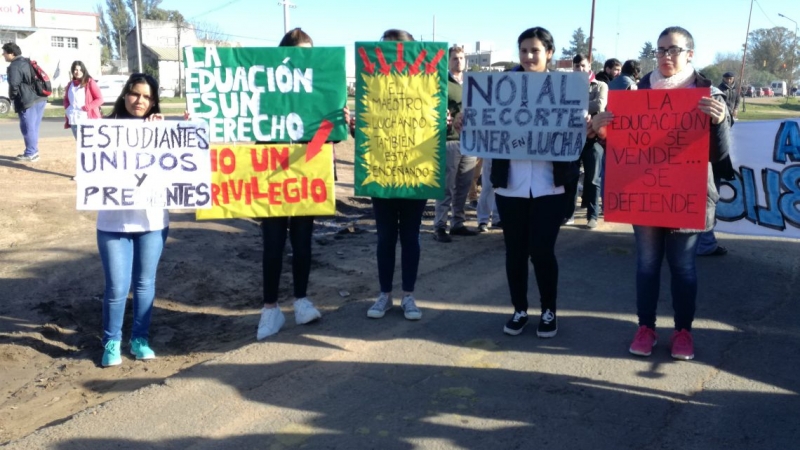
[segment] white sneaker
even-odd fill
[[[311,301],[304,297],[305,298],[297,299],[294,303],[294,311],[296,323],[298,325],[306,324],[312,322],[321,318],[321,314],[313,305]]]
[[[382,318],[385,314],[393,305],[390,293],[380,293],[380,294],[376,301],[368,311],[366,315],[370,318]]]
[[[276,306],[273,308],[262,308],[261,312],[261,316],[258,327],[257,334],[257,340],[261,340],[278,332],[285,323],[285,318],[280,308]]]
[[[412,294],[408,294],[403,297],[401,302],[401,306],[404,312],[404,317],[408,320],[420,320],[422,316],[422,312],[417,306],[414,298]]]

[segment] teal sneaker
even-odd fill
[[[155,353],[150,347],[147,339],[143,338],[136,338],[131,340],[131,354],[135,356],[137,360],[144,360],[155,359]]]
[[[110,340],[105,344],[105,348],[102,359],[101,363],[103,367],[107,367],[120,365],[122,363],[121,352],[121,345],[120,341],[114,340]]]

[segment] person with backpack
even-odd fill
[[[9,90],[9,98],[13,101],[14,107],[20,119],[20,129],[24,139],[25,147],[24,153],[17,156],[16,160],[22,162],[33,162],[38,161],[39,157],[38,145],[39,129],[43,116],[46,103],[46,96],[38,96],[35,86],[35,75],[29,59],[21,56],[21,49],[16,43],[7,43],[2,46],[4,60],[10,63],[7,68],[7,75]]]

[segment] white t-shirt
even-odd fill
[[[86,91],[85,87],[77,86],[74,83],[70,82],[67,93],[69,101],[69,105],[66,110],[66,114],[70,125],[76,125],[78,121],[87,119],[88,115],[87,112],[82,110],[81,108],[86,105]]]
[[[97,221],[97,229],[101,231],[112,232],[144,232],[161,230],[169,226],[169,219],[168,210],[159,208],[150,208],[152,209],[132,210],[103,210],[98,212]]]
[[[496,188],[494,193],[507,197],[534,198],[549,195],[555,195],[565,193],[565,186],[554,186],[553,167],[552,162],[546,161],[516,160],[511,160],[509,166],[508,182],[506,188]]]

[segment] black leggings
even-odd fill
[[[556,240],[564,215],[565,194],[550,195],[533,198],[506,197],[496,193],[497,208],[502,218],[504,239],[506,248],[506,270],[511,299],[516,311],[527,311],[528,270],[527,261],[529,257],[533,265],[540,296],[542,311],[549,309],[555,313],[556,307],[558,276],[558,265],[554,251]]]
[[[311,263],[311,244],[314,220],[313,216],[264,218],[261,222],[261,226],[263,237],[263,284],[264,300],[266,304],[275,304],[278,300],[278,296],[284,249],[288,230],[293,252],[292,263],[294,297],[300,298],[306,297]]]

